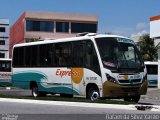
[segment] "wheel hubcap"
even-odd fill
[[[96,91],[94,91],[91,96],[91,100],[93,101],[98,99],[99,97],[99,93]]]

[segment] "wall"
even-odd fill
[[[154,21],[150,21],[150,36],[151,38],[160,37],[160,20],[156,20]]]
[[[0,32],[0,40],[4,40],[5,41],[5,45],[0,45],[0,52],[5,54],[5,58],[8,58],[9,44],[9,20],[7,19],[0,19],[0,27],[6,28],[5,29],[5,31],[4,32]]]
[[[22,43],[24,42],[24,37],[25,31],[24,26],[25,28],[25,22],[24,24],[25,20],[25,13],[23,13],[20,17],[10,29],[10,40],[9,55],[10,59],[12,56],[12,49],[15,44]]]

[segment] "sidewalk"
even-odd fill
[[[155,100],[160,102],[160,89],[156,88],[149,88],[146,95],[142,95],[141,98],[141,100]]]

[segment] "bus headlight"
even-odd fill
[[[106,74],[107,80],[113,83],[117,83],[116,79],[112,77],[108,74]]]

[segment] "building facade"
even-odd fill
[[[41,40],[46,39],[55,39],[60,38],[73,37],[77,35],[77,33],[88,32],[96,33],[98,28],[98,18],[96,15],[88,14],[70,14],[64,13],[46,12],[24,12],[20,17],[13,25],[10,29],[10,56],[11,58],[12,48],[15,44],[29,42]]]
[[[7,19],[0,19],[0,58],[8,58],[9,56],[9,20]]]
[[[154,39],[155,43],[156,46],[159,47],[158,52],[158,88],[160,88],[160,16],[154,16],[150,18],[150,37]]]

